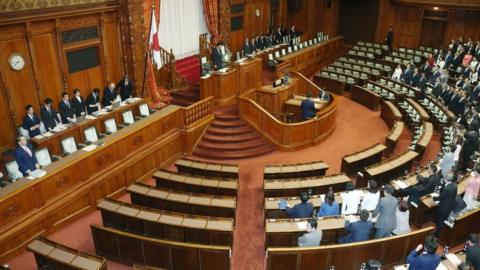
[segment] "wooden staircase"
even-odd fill
[[[250,158],[263,155],[273,151],[277,148],[271,142],[266,139],[253,128],[248,125],[247,123],[240,119],[237,109],[230,108],[217,111],[214,114],[215,119],[210,125],[201,139],[193,153],[197,156],[212,159],[241,159]]]

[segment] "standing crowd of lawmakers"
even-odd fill
[[[96,115],[101,108],[109,106],[115,103],[124,101],[132,97],[134,88],[132,83],[129,79],[128,75],[127,75],[116,85],[112,82],[104,89],[102,98],[100,98],[100,90],[97,88],[93,89],[86,99],[81,94],[80,89],[74,89],[72,99],[67,92],[61,92],[61,100],[58,105],[58,112],[52,107],[52,98],[46,98],[43,105],[40,110],[40,117],[35,113],[32,105],[26,105],[26,114],[23,119],[22,127],[28,134],[28,136],[22,135],[17,138],[17,146],[14,151],[14,155],[20,172],[25,176],[30,176],[32,172],[40,167],[36,158],[33,147],[28,142],[26,137],[32,138],[46,132],[54,132],[55,127],[59,125],[71,125],[77,122],[77,118],[84,117],[87,115]]]

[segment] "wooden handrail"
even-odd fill
[[[181,108],[184,112],[184,125],[186,129],[191,127],[202,120],[206,118],[212,117],[213,107],[213,97],[211,96],[201,100],[197,102],[190,105],[190,106]]]
[[[212,49],[214,46],[208,41],[207,36],[209,34],[205,33],[204,34],[200,34],[199,39],[199,43],[200,51],[199,49],[200,57],[205,57],[209,60],[211,60],[212,50]]]
[[[291,73],[296,77],[300,79],[300,81],[304,82],[305,83],[311,87],[312,87],[319,92],[315,93],[318,97],[318,94],[324,89],[322,89],[310,80],[304,75],[296,71],[292,71]],[[314,94],[313,92],[312,94]]]

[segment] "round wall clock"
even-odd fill
[[[25,65],[25,61],[22,55],[18,53],[14,53],[9,56],[8,61],[9,65],[13,70],[18,71],[22,70],[23,69]]]

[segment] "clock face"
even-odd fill
[[[8,61],[10,66],[13,70],[19,71],[23,69],[25,65],[25,61],[21,54],[13,54],[9,57]]]

